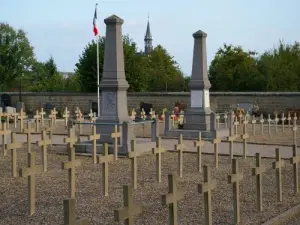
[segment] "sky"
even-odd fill
[[[38,60],[45,61],[53,56],[59,70],[63,72],[73,72],[84,47],[94,38],[92,24],[95,5],[98,2],[98,19],[100,34],[105,36],[105,25],[103,20],[113,14],[125,19],[122,28],[124,34],[128,34],[137,44],[140,50],[144,48],[144,37],[146,29],[148,12],[150,16],[150,23],[154,46],[161,44],[174,58],[179,64],[185,75],[190,75],[192,67],[193,43],[192,33],[201,30],[207,33],[207,50],[208,64],[213,59],[216,52],[224,43],[242,46],[246,50],[255,50],[260,53],[277,46],[280,40],[290,43],[300,40],[300,15],[299,11],[300,5],[300,0],[289,0],[285,1],[279,0],[206,0],[147,0],[42,0],[0,0],[0,22],[5,22],[17,29],[25,30]]]

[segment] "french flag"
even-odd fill
[[[97,26],[97,6],[96,6],[93,20],[93,28],[94,36],[97,36],[99,32]]]

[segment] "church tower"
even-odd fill
[[[151,53],[153,49],[152,41],[152,37],[150,29],[149,17],[148,15],[148,20],[146,32],[144,40],[145,46],[144,54],[147,55]]]

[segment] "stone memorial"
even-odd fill
[[[127,90],[129,86],[125,76],[124,59],[122,35],[122,25],[124,20],[115,15],[113,15],[103,20],[106,25],[106,36],[104,56],[103,72],[102,78],[100,83],[101,97],[100,117],[97,118],[96,123],[96,128],[97,134],[101,134],[101,139],[97,141],[97,151],[98,153],[102,152],[102,143],[109,143],[109,151],[112,152],[114,144],[114,138],[110,136],[114,131],[114,125],[120,125],[120,129],[121,137],[119,143],[119,148],[118,152],[121,154],[126,154],[128,150],[128,146],[133,136],[132,128],[130,123],[131,119],[128,114],[127,99]],[[76,152],[89,152],[92,146],[90,142],[81,142],[76,145]]]
[[[215,121],[216,117],[215,113],[211,111],[210,104],[210,97],[209,90],[211,86],[209,79],[208,80],[207,66],[206,39],[207,35],[204,31],[199,30],[193,34],[194,40],[193,62],[191,80],[189,85],[190,89],[190,103],[189,107],[185,113],[184,112],[185,120],[183,126],[183,130],[173,130],[166,132],[165,136],[178,136],[181,132],[184,137],[190,137],[197,138],[200,130],[203,138],[213,139],[217,137],[221,138],[229,135],[229,131],[228,129],[231,125],[227,128],[216,129]]]

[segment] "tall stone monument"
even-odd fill
[[[102,123],[105,125],[97,125],[97,133],[101,133],[101,142],[112,143],[110,135],[113,131],[114,126],[110,124],[116,124],[131,120],[128,114],[127,97],[127,90],[129,86],[125,76],[123,47],[122,32],[122,25],[124,21],[116,15],[112,15],[104,20],[106,27],[106,34],[103,69],[102,79],[100,83],[101,97],[100,117],[96,121],[96,123]]]
[[[184,129],[191,130],[211,131],[211,116],[212,112],[210,108],[210,97],[209,90],[211,86],[210,82],[208,78],[207,67],[207,63],[206,40],[207,34],[200,30],[193,34],[194,40],[193,60],[191,80],[189,85],[190,89],[190,107],[185,114],[186,122],[184,125]]]
[[[190,87],[190,106],[186,112],[184,113],[185,121],[183,125],[183,129],[177,129],[165,127],[165,135],[171,137],[177,137],[181,134],[186,138],[197,138],[200,131],[203,138],[212,139],[217,137],[221,138],[229,135],[229,130],[225,128],[216,129],[215,118],[215,113],[211,111],[210,106],[210,97],[209,90],[211,86],[209,79],[208,80],[207,65],[206,40],[207,34],[199,30],[193,34],[194,40],[193,60],[191,80],[189,85]]]

